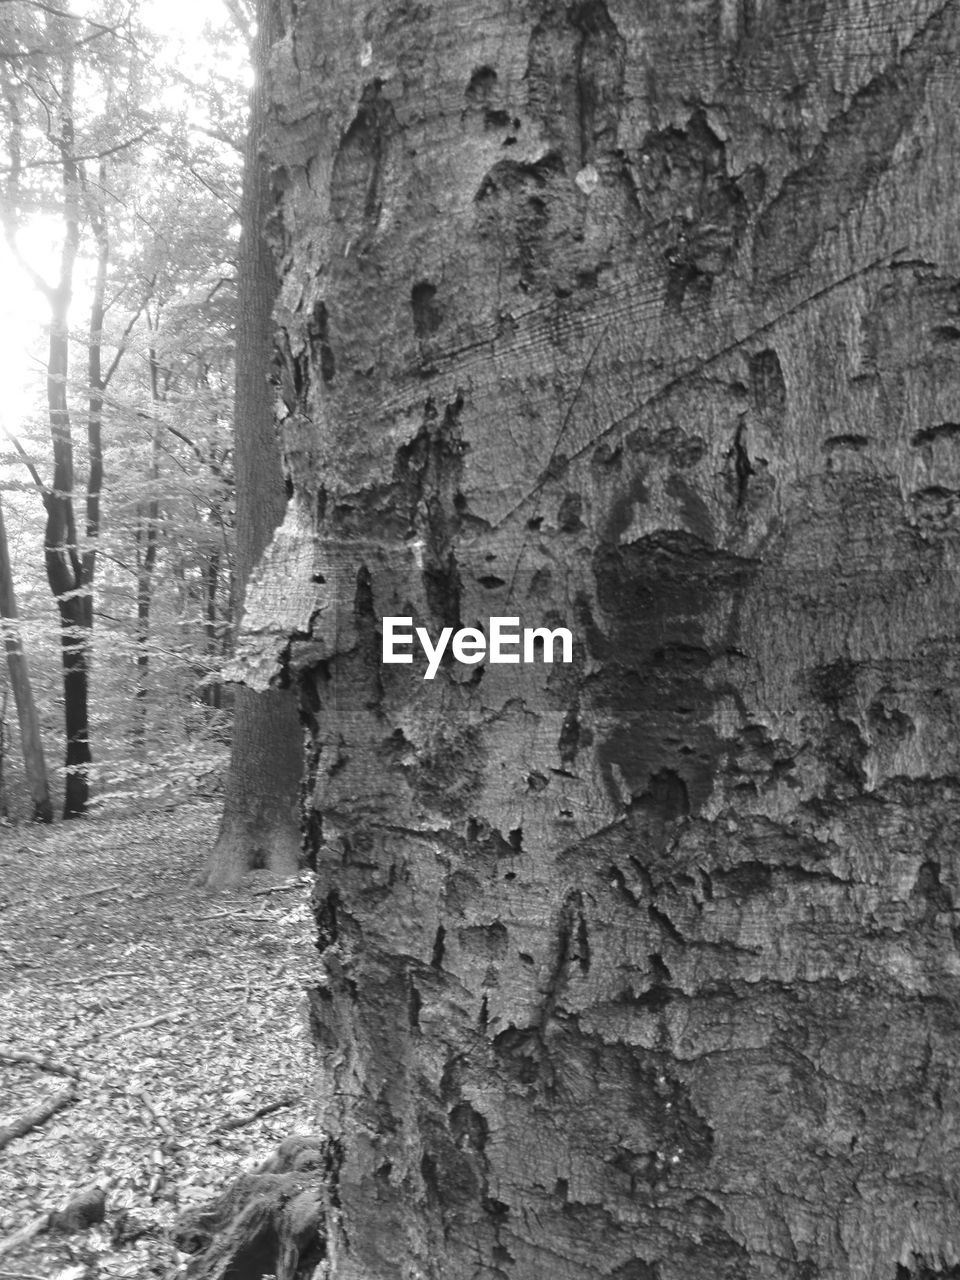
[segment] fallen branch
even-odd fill
[[[9,1050],[0,1047],[0,1060],[33,1065],[46,1072],[71,1078],[75,1080],[79,1078],[79,1071],[75,1068],[54,1061],[48,1058],[36,1056],[32,1054]]]
[[[50,1213],[44,1213],[5,1239],[0,1241],[0,1257],[18,1248],[46,1230],[49,1224]]]
[[[75,1085],[71,1084],[51,1098],[39,1104],[19,1117],[9,1125],[0,1128],[0,1150],[4,1149],[11,1142],[44,1123],[60,1110],[74,1102],[77,1096]]]
[[[264,1106],[247,1116],[221,1123],[217,1128],[217,1132],[229,1132],[250,1125],[259,1119],[281,1110],[299,1105],[305,1101],[304,1095],[291,1095],[278,1101]]]

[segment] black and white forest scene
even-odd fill
[[[951,0],[0,0],[0,1280],[960,1280],[960,5]]]

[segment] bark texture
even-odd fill
[[[241,589],[283,518],[286,506],[286,492],[274,419],[274,396],[266,377],[271,364],[273,338],[272,313],[279,286],[271,251],[264,237],[265,224],[274,204],[268,166],[259,152],[267,103],[263,75],[267,52],[279,29],[276,0],[258,0],[255,56],[258,79],[253,91],[245,157],[238,290],[238,316],[236,345],[235,458],[237,542],[237,572]],[[265,867],[279,874],[293,874],[301,864],[298,805],[302,755],[302,736],[295,693],[284,687],[265,692],[240,687],[235,701],[231,758],[220,830],[206,869],[206,882],[213,887],[237,883],[248,870]]]
[[[296,499],[253,589],[243,662],[252,680],[297,677],[312,725],[310,838],[317,854],[316,926],[323,971],[310,995],[311,1025],[323,1068],[323,1119],[337,1154],[328,1191],[328,1274],[338,1280],[719,1280],[906,1280],[958,1274],[960,691],[960,506],[960,82],[956,74],[960,5],[934,0],[814,3],[452,0],[444,5],[319,0],[289,8],[272,56],[272,155],[278,185],[285,450]],[[572,665],[463,667],[381,666],[382,616],[409,615],[432,631],[503,615],[574,630]]]

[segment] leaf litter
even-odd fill
[[[199,801],[172,811],[119,817],[96,816],[50,827],[22,826],[0,830],[0,1131],[56,1099],[69,1084],[75,1095],[36,1127],[8,1142],[0,1155],[0,1267],[16,1266],[17,1272],[82,1280],[183,1275],[183,1260],[169,1240],[177,1214],[211,1200],[242,1171],[254,1169],[287,1135],[312,1132],[312,1065],[302,1009],[303,988],[316,978],[308,922],[309,875],[281,884],[258,872],[234,893],[211,895],[194,885],[216,833],[220,805]],[[105,1220],[74,1235],[43,1229],[7,1252],[3,1242],[94,1186],[106,1192]]]

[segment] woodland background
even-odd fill
[[[68,586],[91,610],[84,641],[90,660],[91,791],[94,804],[116,806],[217,791],[225,759],[233,695],[218,680],[237,614],[232,418],[236,267],[252,8],[240,1],[223,6],[98,5],[96,11],[30,3],[0,5],[0,90],[3,98],[0,170],[5,238],[0,260],[4,284],[0,371],[7,389],[0,415],[0,490],[25,648],[53,787],[62,791],[63,696],[57,611],[44,572],[45,493],[71,502],[86,573]],[[6,664],[0,673],[0,815],[13,820],[30,815]],[[58,407],[50,400],[51,336],[62,307],[67,329],[63,414],[70,413],[73,453],[66,483],[55,474]],[[64,102],[64,68],[72,75],[73,102]],[[102,485],[89,482],[102,450]],[[89,494],[99,497],[99,509],[91,514]]]

